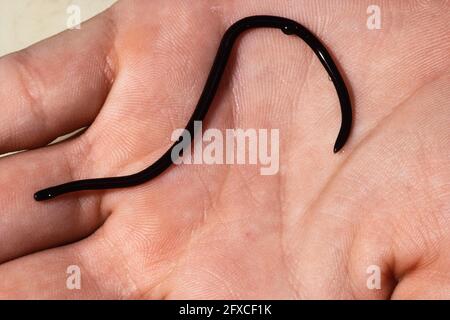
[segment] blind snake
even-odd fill
[[[273,28],[280,29],[285,35],[296,35],[307,43],[315,53],[326,70],[334,85],[338,95],[341,111],[341,127],[334,146],[334,154],[342,149],[349,137],[352,125],[352,109],[350,97],[345,83],[331,56],[319,39],[312,34],[307,28],[296,22],[286,18],[274,16],[251,16],[238,21],[229,28],[224,35],[204,88],[194,112],[185,129],[194,137],[194,122],[204,120],[217,91],[235,42],[242,33],[250,29],[259,28]],[[86,190],[99,190],[131,187],[144,183],[158,176],[172,165],[172,148],[183,142],[179,140],[173,144],[169,150],[150,166],[142,171],[131,175],[119,177],[91,179],[75,181],[52,187],[36,192],[33,197],[37,201],[45,201],[64,194]]]

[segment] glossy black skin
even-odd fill
[[[253,16],[242,19],[231,26],[225,34],[222,40],[216,57],[205,86],[195,110],[186,127],[193,139],[194,135],[194,121],[203,121],[215,96],[235,42],[242,33],[250,29],[259,28],[277,28],[287,35],[296,35],[305,41],[313,50],[327,71],[336,88],[340,103],[342,115],[341,127],[333,149],[335,153],[342,149],[350,134],[352,123],[352,107],[347,87],[332,58],[322,43],[307,29],[295,21],[285,18],[273,16]],[[132,187],[144,183],[158,176],[172,165],[172,148],[185,141],[179,140],[158,160],[148,168],[138,173],[128,176],[108,178],[92,179],[71,182],[39,191],[34,196],[35,201],[45,201],[67,193],[88,190],[97,190]]]

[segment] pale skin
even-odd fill
[[[31,150],[0,159],[0,298],[89,299],[104,298],[171,299],[184,298],[363,299],[450,298],[450,59],[450,3],[446,1],[378,1],[383,13],[381,30],[369,30],[366,25],[368,1],[166,1],[124,0],[83,25],[80,30],[67,31],[27,49],[0,59],[1,84],[0,153]],[[303,24],[324,41],[336,59],[352,91],[355,121],[353,132],[343,152],[333,155],[332,147],[340,125],[339,103],[334,89],[318,60],[303,42],[274,30],[252,31],[240,38],[204,128],[280,128],[280,172],[273,176],[261,176],[256,165],[185,165],[172,167],[156,179],[141,186],[123,190],[77,193],[42,203],[34,202],[33,193],[42,188],[77,179],[131,174],[148,166],[168,148],[173,130],[184,126],[195,106],[224,31],[236,20],[256,13],[286,16]],[[67,269],[72,264],[81,267],[82,290],[66,289]],[[367,287],[368,267],[376,265],[382,270],[381,289],[371,290]],[[59,136],[87,126],[88,130],[70,140],[50,146],[45,146]]]

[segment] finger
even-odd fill
[[[110,13],[107,12],[82,25],[81,30],[73,30],[67,31],[19,52],[8,55],[0,59],[0,99],[2,103],[0,108],[2,115],[0,119],[0,153],[33,148],[48,144],[57,137],[88,125],[94,120],[106,97],[114,77],[114,56],[113,52],[114,28]]]
[[[97,234],[77,243],[41,252],[15,260],[0,266],[0,299],[107,299],[134,298],[138,291],[133,280],[126,276],[125,264],[119,258],[116,251],[112,251],[107,242]]]
[[[62,198],[52,202],[38,203],[34,200],[33,195],[39,189],[58,183],[93,175],[81,159],[87,159],[89,147],[85,137],[81,137],[45,148],[26,152],[7,157],[0,160],[0,200],[0,233],[1,237],[0,248],[0,263],[41,250],[79,240],[93,232],[104,220],[105,216],[100,206],[99,193],[79,193],[75,196]]]

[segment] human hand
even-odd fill
[[[83,25],[81,30],[68,31],[25,50],[0,59],[2,113],[0,131],[0,153],[32,149],[0,160],[0,298],[255,298],[450,298],[450,161],[449,90],[450,11],[448,1],[381,1],[383,23],[380,31],[366,28],[367,4],[359,1],[297,1],[282,5],[276,1],[123,1]],[[171,133],[186,124],[199,97],[223,33],[235,20],[257,14],[285,16],[300,22],[321,38],[336,58],[353,92],[355,123],[350,140],[341,154],[333,155],[332,148],[340,123],[339,105],[334,88],[316,57],[302,41],[285,36],[276,30],[253,30],[240,39],[204,128],[251,128],[280,129],[280,172],[272,176],[261,176],[257,165],[175,165],[151,182],[134,188],[72,194],[44,203],[34,202],[32,193],[45,187],[78,179],[115,176],[137,172],[155,161],[171,144]],[[79,265],[82,275],[82,290],[67,290],[67,266]],[[368,267],[376,265],[382,272],[381,290],[367,288]],[[69,140],[47,147],[54,138],[89,125],[88,130]]]

